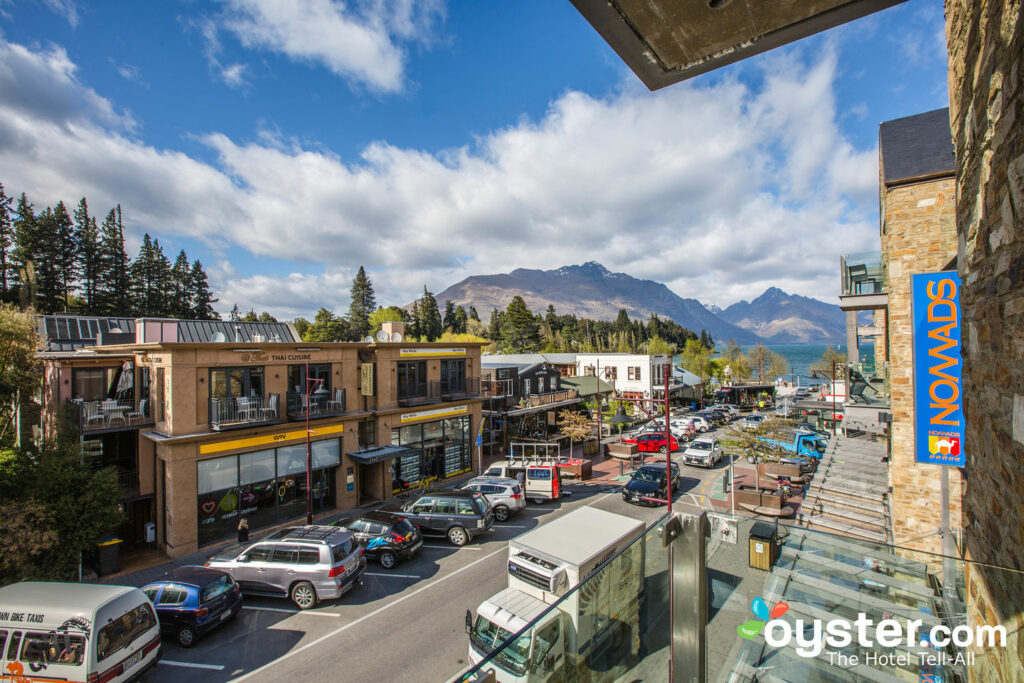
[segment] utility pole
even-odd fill
[[[312,389],[324,380],[322,379],[311,379],[309,376],[309,361],[307,356],[305,363],[305,384],[306,394],[305,398],[306,448],[307,520],[308,525],[313,525],[312,498],[312,477],[311,472],[312,468],[311,449],[310,437],[311,433],[309,419]]]

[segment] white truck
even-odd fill
[[[469,663],[474,666],[536,618],[541,618],[510,645],[496,654],[483,669],[493,668],[498,682],[540,682],[556,679],[565,680],[611,681],[623,675],[634,662],[639,650],[640,625],[639,621],[640,599],[644,584],[644,522],[591,507],[583,507],[516,538],[509,542],[508,587],[479,605],[475,617],[467,610],[465,627],[469,636]],[[598,573],[598,566],[612,560]]]

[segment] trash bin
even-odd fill
[[[96,571],[99,576],[109,575],[119,571],[119,546],[123,540],[116,538],[109,538],[97,544],[97,564]]]
[[[776,529],[774,525],[763,522],[758,522],[752,525],[749,535],[749,567],[769,571],[777,558],[778,552]]]
[[[145,534],[145,541],[148,543],[154,543],[156,540],[155,522],[148,522],[144,524]]]

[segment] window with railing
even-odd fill
[[[867,252],[841,256],[842,294],[847,295],[867,295],[884,293],[886,289],[884,270],[880,252]]]
[[[401,361],[397,363],[397,395],[399,400],[422,397],[427,395],[427,366],[426,361]]]
[[[441,394],[461,394],[466,392],[466,361],[463,359],[445,359],[440,362],[441,384]]]

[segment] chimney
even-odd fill
[[[381,329],[390,336],[394,333],[404,336],[404,329],[405,323],[402,321],[386,321],[381,323]]]

